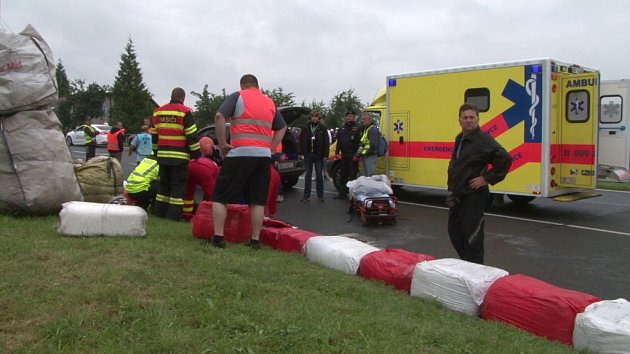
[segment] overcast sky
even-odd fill
[[[206,83],[211,93],[220,93],[223,87],[229,92],[237,90],[240,77],[246,73],[256,74],[263,89],[281,88],[294,94],[297,102],[317,100],[328,102],[336,93],[352,88],[365,104],[369,102],[379,88],[384,87],[386,75],[497,62],[548,57],[599,69],[603,79],[630,78],[630,0],[595,1],[589,0],[451,0],[350,1],[312,0],[233,0],[227,1],[173,0],[0,0],[0,28],[17,33],[31,23],[51,46],[56,60],[61,59],[70,80],[81,79],[101,85],[113,85],[128,38],[132,38],[145,83],[159,104],[167,103],[172,87],[181,86],[187,91],[201,92]],[[185,102],[193,106],[193,98]]]

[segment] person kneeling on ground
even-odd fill
[[[127,179],[127,183],[125,189],[127,194],[131,199],[135,200],[135,204],[145,210],[155,202],[159,180],[159,166],[154,156],[148,156],[141,161],[138,165],[131,173]]]
[[[184,198],[183,217],[188,220],[195,214],[195,192],[198,185],[203,189],[203,201],[212,201],[212,197],[218,174],[219,168],[216,163],[212,158],[214,150],[214,142],[208,137],[202,137],[199,141],[200,145],[201,157],[190,161],[188,165],[188,175],[187,186]]]

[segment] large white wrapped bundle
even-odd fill
[[[360,264],[361,258],[367,254],[380,249],[355,239],[340,235],[338,236],[316,236],[309,238],[304,247],[304,252],[308,260],[318,263],[327,267],[335,269],[351,275],[355,275]]]
[[[21,33],[17,34],[7,32],[0,29],[0,114],[4,115],[21,111],[39,109],[40,107],[51,108],[57,100],[57,85],[55,75],[55,62],[52,53],[44,38],[29,24]]]
[[[607,300],[590,304],[583,313],[579,313],[576,317],[573,335],[573,344],[575,349],[599,353],[630,353],[630,302],[624,299],[617,299],[615,300]]]
[[[135,206],[112,204],[107,204],[84,202],[70,202],[64,203],[60,215],[60,223],[57,231],[63,235],[74,236],[129,236],[140,237],[145,236],[146,230],[147,214],[142,208]]]
[[[469,262],[457,259],[448,258],[431,261],[423,262],[416,265],[413,275],[410,292],[411,296],[431,299],[435,299],[446,307],[453,310],[476,316],[480,314],[480,307],[489,288],[497,279],[508,275],[507,271],[501,269]]]
[[[82,201],[83,197],[77,179],[71,154],[65,142],[60,123],[53,111],[49,110],[23,111],[0,119],[0,212],[4,212],[28,215],[41,215],[56,214],[60,211],[62,203],[73,201]]]

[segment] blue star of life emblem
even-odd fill
[[[577,97],[574,101],[570,102],[570,103],[571,106],[570,111],[575,113],[576,115],[580,113],[578,112],[584,111],[584,106],[583,108],[584,101],[580,100]]]
[[[399,120],[397,120],[394,124],[394,129],[396,133],[400,134],[403,130],[403,122],[402,122]]]

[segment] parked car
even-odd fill
[[[290,188],[297,184],[301,175],[305,172],[305,165],[303,159],[298,157],[299,151],[299,137],[296,137],[294,133],[297,129],[292,125],[297,124],[304,124],[310,112],[309,108],[293,106],[294,107],[279,107],[278,109],[284,118],[288,127],[282,142],[283,152],[282,156],[278,164],[278,171],[281,177],[281,181],[284,188]],[[218,142],[215,131],[215,125],[211,124],[198,130],[198,135],[200,138],[204,136],[212,138],[216,145]],[[226,137],[229,142],[229,122],[227,122]]]
[[[85,145],[85,141],[84,130],[85,125],[81,125],[74,130],[67,133],[66,136],[66,142],[68,146],[77,145]],[[107,146],[107,134],[112,128],[111,126],[104,124],[92,124],[92,127],[97,131],[96,140],[97,146]]]

